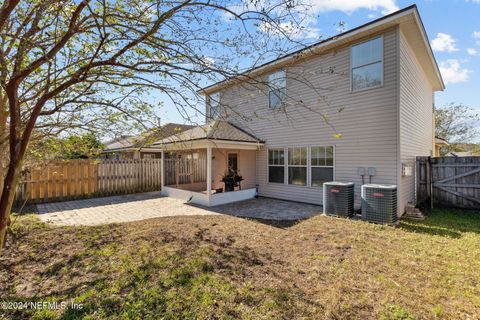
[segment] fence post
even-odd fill
[[[433,158],[429,157],[427,159],[427,184],[427,198],[429,201],[430,209],[433,209],[434,205],[433,204],[433,191],[432,182],[433,178],[432,176],[433,172],[432,167],[432,159]]]

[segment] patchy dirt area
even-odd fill
[[[395,228],[336,218],[319,216],[293,224],[270,223],[227,216],[184,216],[160,218],[123,224],[88,227],[53,227],[40,222],[33,215],[20,217],[14,226],[15,237],[0,256],[0,295],[3,301],[38,301],[75,302],[83,307],[58,310],[0,310],[0,315],[8,319],[24,319],[32,317],[44,319],[66,318],[111,319],[125,318],[158,319],[190,318],[207,319],[227,318],[302,319],[364,319],[373,318],[396,319],[476,319],[480,313],[480,213],[437,211],[431,213],[425,221],[405,223]]]

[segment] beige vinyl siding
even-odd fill
[[[251,85],[236,85],[223,90],[222,103],[228,107],[227,119],[240,126],[265,142],[265,146],[257,152],[256,181],[259,186],[259,195],[264,196],[318,204],[322,204],[322,188],[316,188],[268,183],[267,170],[267,148],[335,145],[335,179],[339,181],[353,181],[356,185],[356,205],[359,206],[361,177],[357,175],[357,167],[375,167],[378,173],[371,182],[393,184],[397,184],[397,129],[398,122],[397,71],[397,28],[384,32],[384,82],[382,87],[352,93],[350,87],[350,47],[344,47],[304,61],[299,61],[286,69],[287,77],[287,95],[290,101],[285,112],[270,110],[264,88],[256,88]],[[342,138],[338,139],[333,136],[336,132],[342,134]],[[361,41],[367,40],[379,35],[374,35]],[[338,112],[339,108],[344,108],[344,112]],[[304,104],[293,103],[301,100]],[[325,122],[324,117],[328,118],[329,124]]]
[[[224,174],[227,170],[227,153],[237,153],[238,157],[239,174],[245,179],[241,183],[242,189],[255,188],[256,182],[256,158],[255,151],[248,150],[222,149],[218,149],[214,148],[211,155],[215,158],[212,161],[212,188],[223,188],[224,184],[221,180]]]
[[[400,30],[400,130],[400,162],[399,167],[401,171],[401,163],[405,163],[414,166],[416,156],[427,156],[431,155],[433,147],[433,108],[434,96],[432,87],[429,83],[425,74],[405,36]],[[414,202],[415,198],[415,176],[400,177],[399,210],[399,214],[403,214],[405,206],[409,201]]]

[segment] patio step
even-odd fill
[[[402,214],[402,219],[408,219],[413,220],[422,221],[426,218],[425,217],[421,211],[412,204],[410,203],[408,203],[405,209],[405,212],[403,216]]]

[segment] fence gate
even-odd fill
[[[427,157],[417,157],[417,204],[430,207],[448,207],[472,209],[480,209],[480,157],[437,157],[433,158]]]

